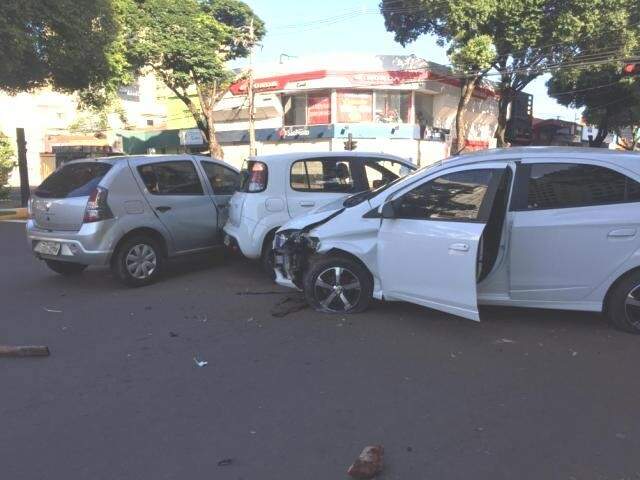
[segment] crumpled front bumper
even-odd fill
[[[284,286],[301,290],[303,287],[303,276],[307,266],[309,258],[316,252],[309,244],[308,238],[302,236],[300,231],[277,233],[274,246],[274,267],[277,283]]]

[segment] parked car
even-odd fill
[[[63,275],[78,274],[89,265],[110,265],[120,281],[132,286],[141,286],[153,282],[161,273],[168,258],[188,253],[204,251],[222,244],[222,227],[227,217],[229,199],[239,184],[239,171],[222,162],[203,157],[184,155],[165,155],[99,158],[74,161],[63,165],[45,180],[35,192],[29,203],[30,218],[27,223],[27,237],[34,254],[41,259],[54,271]]]
[[[245,161],[241,173],[242,181],[241,188],[232,196],[228,221],[224,228],[226,245],[239,249],[244,256],[254,259],[261,259],[265,269],[273,273],[272,245],[275,232],[292,218],[305,214],[326,203],[344,198],[355,193],[379,187],[407,174],[416,168],[412,163],[402,158],[386,154],[342,151],[338,152],[295,153],[261,156]]]
[[[640,334],[640,155],[598,149],[545,147],[500,149],[454,157],[434,167],[424,169],[371,193],[351,197],[339,208],[292,220],[275,235],[277,283],[302,289],[309,303],[318,310],[343,314],[363,311],[373,298],[410,302],[479,321],[478,304],[562,309],[604,312],[618,328]]]

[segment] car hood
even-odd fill
[[[319,224],[321,224],[339,214],[344,210],[341,202],[334,208],[325,210],[321,207],[304,215],[292,219],[283,225],[278,231],[295,230],[301,230],[310,226],[314,227]]]

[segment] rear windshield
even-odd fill
[[[68,164],[57,170],[44,181],[38,188],[35,193],[38,197],[49,198],[67,198],[89,196],[92,190],[96,187],[112,166],[112,164],[92,162],[90,163],[78,163]]]
[[[245,160],[242,167],[241,174],[241,182],[239,192],[256,193],[264,191],[266,189],[268,180],[268,168],[266,164],[262,162],[253,160]]]

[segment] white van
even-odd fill
[[[342,151],[335,152],[293,153],[255,157],[244,162],[241,174],[241,187],[233,196],[229,204],[229,218],[224,228],[226,245],[240,250],[244,256],[254,259],[261,259],[266,270],[272,275],[273,269],[272,243],[276,231],[292,218],[305,214],[317,207],[332,201],[345,198],[355,193],[378,188],[417,169],[412,163],[402,158],[386,154]]]
[[[478,321],[478,305],[500,305],[604,312],[618,328],[640,334],[640,155],[590,148],[534,147],[491,150],[452,158],[435,167],[423,169],[376,192],[351,197],[340,206],[290,221],[275,237],[277,283],[303,289],[310,304],[318,310],[343,314],[365,310],[372,298],[415,303]]]

